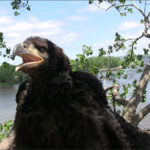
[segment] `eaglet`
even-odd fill
[[[14,48],[13,53],[14,57],[19,56],[23,59],[23,63],[16,67],[16,71],[22,71],[28,74],[30,78],[21,84],[17,93],[16,98],[17,106],[13,130],[15,133],[11,148],[16,149],[123,149],[150,148],[148,138],[150,139],[148,134],[142,132],[125,122],[125,120],[116,113],[112,112],[108,104],[104,89],[103,90],[102,84],[95,76],[85,72],[72,72],[71,67],[69,63],[68,58],[64,53],[62,49],[47,39],[36,37],[28,37],[23,43],[17,44]],[[145,141],[147,141],[146,145],[142,146]]]

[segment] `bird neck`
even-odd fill
[[[35,82],[43,87],[44,84],[46,87],[55,86],[60,87],[63,83],[63,85],[67,84],[70,87],[72,87],[72,81],[71,72],[70,70],[59,72],[55,71],[57,72],[51,72],[47,70],[48,71],[43,72],[39,71],[34,74],[33,72],[30,76],[32,81]]]

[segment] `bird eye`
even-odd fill
[[[40,52],[44,53],[46,50],[45,48],[41,47],[40,50]]]

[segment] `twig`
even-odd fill
[[[150,11],[147,16],[149,18],[150,15]]]
[[[112,96],[114,100],[115,98],[115,102],[116,101],[120,104],[124,106],[126,106],[128,104],[128,100],[126,99],[121,98],[118,93],[119,89],[119,86],[117,85],[111,85],[113,86],[109,86],[109,87],[105,89],[105,92],[107,92],[111,89],[113,89],[113,91]]]
[[[113,97],[112,101],[113,99],[113,108],[115,113],[116,113],[115,100]]]
[[[113,4],[107,8],[106,9],[99,7],[94,1],[94,3],[99,9],[107,11],[108,10],[113,7],[117,7],[126,6],[134,6],[131,4],[125,5],[121,5]]]
[[[111,85],[113,86],[109,86],[109,87],[105,89],[105,93],[106,93],[110,90],[116,86],[117,85]]]
[[[100,7],[94,2],[95,5],[102,10],[105,10],[106,11],[115,6],[115,4],[112,5],[106,9]]]
[[[135,39],[133,43],[132,44],[131,54],[130,61],[131,62],[132,57],[133,53],[134,45],[137,41],[143,37],[144,35],[142,33],[142,35]]]
[[[142,10],[138,8],[135,4],[133,0],[132,1],[132,3],[135,8],[142,14],[144,18],[146,17]]]
[[[23,6],[22,4],[22,9],[19,14],[21,14],[23,10],[28,4],[29,0],[27,0],[27,3]]]

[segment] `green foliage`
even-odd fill
[[[3,39],[3,34],[4,33],[0,32],[0,48],[6,48],[6,44],[7,43],[3,42],[4,37]]]
[[[24,80],[28,79],[28,76],[22,72],[15,72],[15,66],[13,66],[5,62],[4,62],[2,66],[0,68],[0,83],[2,83],[4,85],[10,85],[23,82]],[[18,78],[15,78],[16,77]]]
[[[15,17],[16,16],[20,15],[23,9],[26,8],[26,10],[30,11],[31,10],[31,6],[29,5],[28,4],[29,0],[13,0],[11,3],[12,9],[17,11],[14,12]],[[21,12],[17,12],[21,9],[22,9]]]
[[[146,94],[147,92],[146,89],[141,100],[142,103],[145,103],[146,101]]]
[[[9,121],[7,121],[2,124],[0,124],[0,140],[4,139],[6,136],[10,131],[13,125],[11,120]]]
[[[11,50],[11,49],[6,47],[6,43],[2,40],[4,40],[3,35],[2,31],[1,33],[0,31],[0,49],[6,50],[4,51],[7,53],[4,53],[0,52],[0,56],[7,57],[7,58],[11,58],[11,56],[9,55]],[[3,66],[6,67],[7,67],[7,63],[5,62],[3,62]]]
[[[111,56],[107,57],[106,56],[98,57],[100,56],[94,57],[95,56],[91,57],[88,56],[91,56],[93,53],[92,48],[85,45],[84,44],[82,48],[83,52],[84,53],[76,55],[76,59],[74,60],[70,60],[70,63],[72,67],[73,72],[74,71],[78,70],[81,71],[86,71],[90,72],[95,75],[97,75],[99,73],[99,69],[102,68],[111,68],[116,67],[121,65],[122,61],[120,58],[114,57],[109,57]]]

